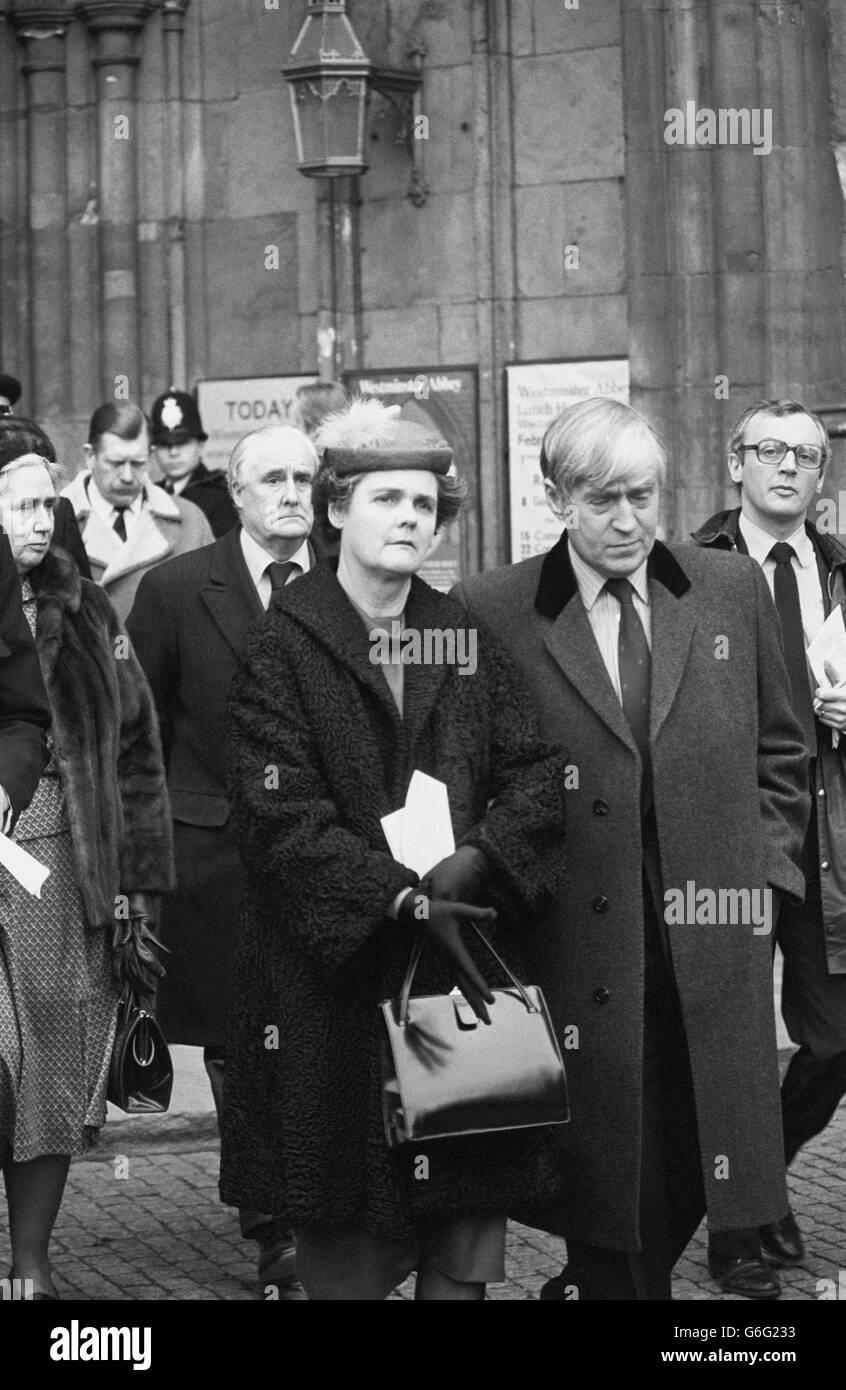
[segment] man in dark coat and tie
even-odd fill
[[[189,393],[172,388],[155,400],[151,412],[151,445],[162,474],[160,486],[171,495],[180,496],[197,506],[206,515],[215,537],[219,538],[237,524],[238,518],[223,470],[209,470],[201,460],[201,445],[209,438],[203,428],[198,406]]]
[[[548,501],[567,529],[549,553],[470,580],[458,589],[468,608],[503,640],[534,693],[543,735],[569,749],[566,813],[569,888],[534,934],[536,980],[545,990],[559,1036],[566,1037],[572,1120],[559,1134],[563,1198],[531,1219],[567,1237],[568,1268],[541,1293],[552,1299],[670,1299],[672,1269],[706,1211],[712,1231],[777,1221],[787,1210],[769,941],[779,897],[801,898],[804,879],[796,864],[808,810],[805,750],[792,710],[775,613],[760,569],[750,562],[655,541],[665,452],[645,420],[625,404],[593,398],[566,409],[546,432],[541,461]]]
[[[809,508],[820,492],[831,448],[823,421],[798,402],[786,399],[757,402],[743,413],[731,432],[728,449],[729,474],[741,491],[740,506],[713,516],[693,536],[703,546],[750,557],[761,566],[779,612],[795,714],[802,725],[810,756],[811,813],[800,862],[806,881],[805,902],[783,904],[776,933],[784,958],[782,1011],[791,1038],[798,1046],[785,1075],[781,1091],[786,1162],[790,1164],[802,1145],[826,1128],[846,1091],[846,685],[846,666],[828,669],[822,685],[812,678],[805,651],[833,611],[846,611],[846,550],[831,532],[833,502],[819,501],[817,526],[805,519]],[[754,1232],[735,1232],[732,1241],[710,1251],[712,1272],[726,1291],[738,1292],[738,1278],[748,1279],[749,1243],[760,1237],[761,1253],[777,1268],[800,1264],[805,1250],[796,1220],[790,1212],[781,1222]]]
[[[178,887],[163,903],[162,930],[171,953],[158,1001],[158,1015],[169,1042],[201,1046],[219,1117],[225,1074],[223,1046],[227,1017],[232,956],[241,903],[241,865],[231,829],[227,784],[226,734],[228,694],[250,624],[266,610],[274,592],[313,567],[316,556],[309,539],[313,523],[311,488],[318,461],[314,448],[302,432],[289,426],[270,426],[247,435],[236,446],[229,462],[229,485],[240,524],[211,545],[168,562],[143,577],[126,627],[149,680],[159,713],[173,816]],[[295,1293],[293,1240],[288,1231],[261,1213],[241,1211],[242,1234],[259,1240],[259,1278],[262,1285],[276,1284],[290,1296]]]

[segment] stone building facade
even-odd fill
[[[731,416],[761,393],[795,394],[820,405],[846,400],[841,169],[846,180],[846,4],[824,0],[349,0],[348,14],[370,59],[396,68],[420,61],[428,139],[419,141],[427,198],[408,197],[411,164],[392,108],[380,98],[370,103],[366,174],[333,186],[299,176],[284,65],[306,14],[307,0],[4,0],[0,29],[0,365],[24,380],[24,405],[50,428],[74,472],[90,411],[121,382],[147,406],[160,390],[208,379],[340,370],[478,365],[481,480],[475,502],[478,564],[508,559],[508,507],[504,370],[506,363],[620,357],[630,360],[632,399],[664,433],[672,459],[666,530],[682,536],[727,496],[722,444]],[[756,151],[737,123],[711,142],[702,112],[771,112],[771,149]],[[667,133],[671,109],[693,120],[683,144]]]

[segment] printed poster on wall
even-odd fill
[[[245,434],[268,425],[297,423],[290,417],[297,390],[300,386],[317,380],[317,373],[306,375],[209,380],[198,382],[197,393],[198,405],[204,429],[209,437],[202,450],[203,461],[209,469],[225,469],[234,446]]]
[[[594,396],[605,396],[627,404],[629,400],[629,365],[627,359],[602,359],[590,361],[517,364],[506,366],[508,430],[511,561],[518,561],[547,551],[559,538],[564,525],[553,516],[546,503],[539,461],[542,439],[550,422],[567,406]]]
[[[402,417],[434,428],[444,436],[453,449],[456,471],[467,482],[471,500],[478,496],[478,380],[476,367],[439,367],[397,371],[362,371],[345,373],[344,382],[349,393],[377,398],[387,405],[400,405]],[[469,506],[459,521],[441,531],[435,549],[420,570],[420,577],[436,589],[446,591],[472,568],[469,560],[477,545],[478,526]]]

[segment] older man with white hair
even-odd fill
[[[228,482],[240,524],[210,545],[157,567],[143,577],[127,624],[135,649],[150,681],[160,717],[173,818],[178,887],[164,902],[162,927],[171,953],[159,1000],[158,1018],[172,1043],[201,1046],[219,1116],[225,1071],[223,1054],[232,949],[241,901],[241,865],[231,830],[227,786],[226,733],[228,692],[251,623],[268,608],[274,592],[312,568],[317,557],[309,539],[313,524],[312,485],[318,462],[314,447],[302,432],[289,426],[270,426],[246,435],[236,446],[229,461]],[[295,1297],[293,1241],[288,1231],[265,1214],[241,1211],[242,1234],[259,1240],[259,1282],[279,1285],[281,1297]]]
[[[712,1233],[777,1221],[787,1210],[771,979],[770,938],[780,897],[801,898],[804,884],[796,864],[808,815],[805,749],[792,709],[775,613],[761,570],[750,560],[655,540],[666,461],[663,447],[643,417],[617,401],[593,398],[566,409],[547,429],[541,459],[549,505],[567,528],[549,553],[468,581],[461,591],[471,616],[489,624],[521,667],[533,692],[544,736],[565,746],[570,760],[566,822],[569,884],[552,914],[526,935],[566,1053],[572,1118],[560,1136],[563,1198],[533,1220],[567,1237],[569,1268],[544,1288],[544,1299],[669,1299],[673,1267],[706,1210]]]

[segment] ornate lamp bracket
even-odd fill
[[[424,143],[428,136],[428,118],[422,110],[422,68],[427,49],[420,35],[412,35],[405,53],[414,66],[407,69],[398,69],[374,67],[369,78],[369,85],[397,115],[396,141],[404,147],[411,161],[412,168],[407,196],[415,206],[419,207],[426,203],[429,191],[424,174]]]

